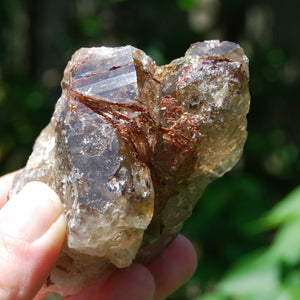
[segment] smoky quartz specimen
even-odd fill
[[[67,241],[56,266],[50,274],[42,292],[55,291],[64,295],[71,294],[101,278],[105,279],[114,267],[127,267],[134,260],[146,264],[163,250],[179,231],[208,183],[231,169],[240,158],[246,137],[246,115],[249,109],[248,74],[248,60],[240,46],[231,42],[205,41],[191,45],[184,57],[174,60],[168,65],[160,67],[142,51],[131,46],[113,48],[103,47],[78,50],[67,65],[62,82],[62,96],[58,101],[51,121],[39,136],[26,166],[17,175],[10,193],[11,198],[29,181],[36,180],[44,182],[57,192],[64,204],[68,227]]]

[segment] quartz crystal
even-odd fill
[[[41,292],[55,291],[64,295],[72,294],[100,279],[104,280],[115,267],[122,268],[130,265],[133,260],[146,264],[159,254],[181,229],[183,223],[188,217],[207,184],[233,167],[240,158],[246,137],[246,117],[249,107],[248,78],[248,60],[240,46],[231,42],[206,41],[192,44],[184,56],[160,67],[142,51],[131,46],[112,48],[105,47],[80,49],[75,53],[65,69],[62,85],[62,93],[50,122],[37,139],[26,167],[17,174],[9,197],[13,197],[28,182],[34,180],[42,181],[55,190],[64,204],[68,227],[67,239],[60,257]]]

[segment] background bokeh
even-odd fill
[[[56,101],[60,94],[60,81],[65,67],[73,52],[82,46],[117,46],[130,44],[143,50],[159,64],[164,64],[175,58],[182,56],[191,43],[209,39],[229,40],[241,44],[250,60],[250,88],[252,101],[248,121],[248,138],[242,159],[232,171],[210,185],[196,207],[192,217],[184,226],[183,231],[193,241],[198,252],[199,266],[193,278],[169,299],[263,299],[300,299],[300,239],[300,223],[289,231],[283,227],[300,218],[300,191],[287,198],[282,198],[296,187],[300,178],[300,101],[299,97],[300,61],[300,34],[299,1],[261,0],[248,1],[244,0],[129,0],[125,1],[109,0],[76,0],[72,1],[52,0],[2,0],[0,6],[0,171],[4,174],[24,166],[36,137],[44,126],[48,123]],[[254,268],[258,272],[251,274],[254,265],[264,266],[268,259],[256,253],[271,253],[283,230],[288,241],[281,242],[289,249],[295,249],[294,260],[286,261],[286,253],[280,247],[282,256],[271,259],[267,275]],[[288,215],[280,214],[284,209],[279,205],[293,201]],[[268,222],[274,211],[275,217]],[[268,287],[266,292],[261,286]]]

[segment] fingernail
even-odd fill
[[[38,182],[30,182],[13,198],[8,201],[0,211],[0,231],[5,234],[15,238],[30,242],[37,240],[45,234],[50,227],[59,217],[63,212],[63,207],[56,193],[44,183]]]

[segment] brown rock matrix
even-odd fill
[[[130,265],[133,260],[146,264],[161,252],[180,230],[184,221],[191,215],[192,210],[208,183],[232,168],[240,158],[246,138],[246,115],[249,109],[248,74],[248,60],[240,46],[231,42],[205,41],[191,45],[184,57],[174,60],[168,65],[160,67],[142,51],[131,46],[112,48],[105,47],[80,49],[75,53],[65,69],[62,85],[62,93],[50,122],[37,139],[26,167],[17,174],[10,196],[14,196],[29,181],[38,180],[44,182],[57,192],[64,204],[68,227],[68,235],[62,254],[44,286],[43,291],[55,291],[63,295],[72,294],[100,279],[105,279],[115,267],[122,268]]]

